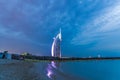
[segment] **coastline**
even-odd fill
[[[120,57],[88,57],[84,58],[80,57],[64,57],[58,58],[60,57],[52,57],[48,56],[50,57],[46,56],[41,57],[43,56],[35,56],[30,58],[28,57],[26,57],[25,60],[26,61],[30,62],[28,61],[34,62],[47,61],[60,61],[58,62],[67,61],[84,61],[97,60],[120,60]]]

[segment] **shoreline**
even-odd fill
[[[35,62],[39,61],[37,62],[42,61],[62,61],[60,62],[65,61],[84,61],[97,60],[120,60],[120,57],[94,57],[88,58],[74,57],[61,57],[63,58],[55,57],[38,57],[36,58],[26,58],[25,61],[31,61]]]

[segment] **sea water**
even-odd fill
[[[120,60],[95,60],[97,61],[92,60],[90,61],[74,61],[58,62],[53,61],[49,62],[39,62],[35,63],[36,67],[35,70],[40,77],[40,80],[120,80]]]

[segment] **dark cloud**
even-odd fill
[[[79,55],[83,55],[85,54],[77,54],[80,52],[86,53],[85,56],[89,53],[89,48],[91,48],[96,45],[96,46],[101,44],[96,44],[96,38],[90,35],[89,34],[87,39],[85,34],[82,33],[86,31],[91,34],[90,32],[93,28],[91,26],[96,22],[91,20],[96,20],[98,13],[100,16],[103,10],[106,10],[111,6],[116,4],[112,4],[113,1],[105,0],[97,1],[99,0],[85,0],[87,1],[81,0],[69,0],[71,1],[65,0],[0,0],[0,39],[1,37],[0,44],[0,49],[3,50],[9,50],[9,51],[18,53],[26,51],[30,52],[34,54],[45,55],[50,55],[50,51],[52,42],[52,38],[58,33],[60,26],[62,29],[63,38],[62,47],[64,47],[64,48],[62,52],[65,54],[62,54],[66,56],[70,55],[72,56]],[[84,45],[80,45],[85,43],[90,43],[87,47]],[[90,29],[88,29],[87,26],[90,21]],[[99,33],[95,33],[96,35]],[[71,49],[72,51],[68,50]],[[92,31],[95,32],[95,30]],[[119,0],[114,0],[117,1]],[[71,54],[66,54],[69,53]]]

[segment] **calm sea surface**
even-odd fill
[[[120,60],[103,60],[99,61],[76,61],[60,62],[53,62],[55,61],[49,62],[40,62],[34,63],[35,65],[36,72],[40,77],[41,80],[120,80]]]

